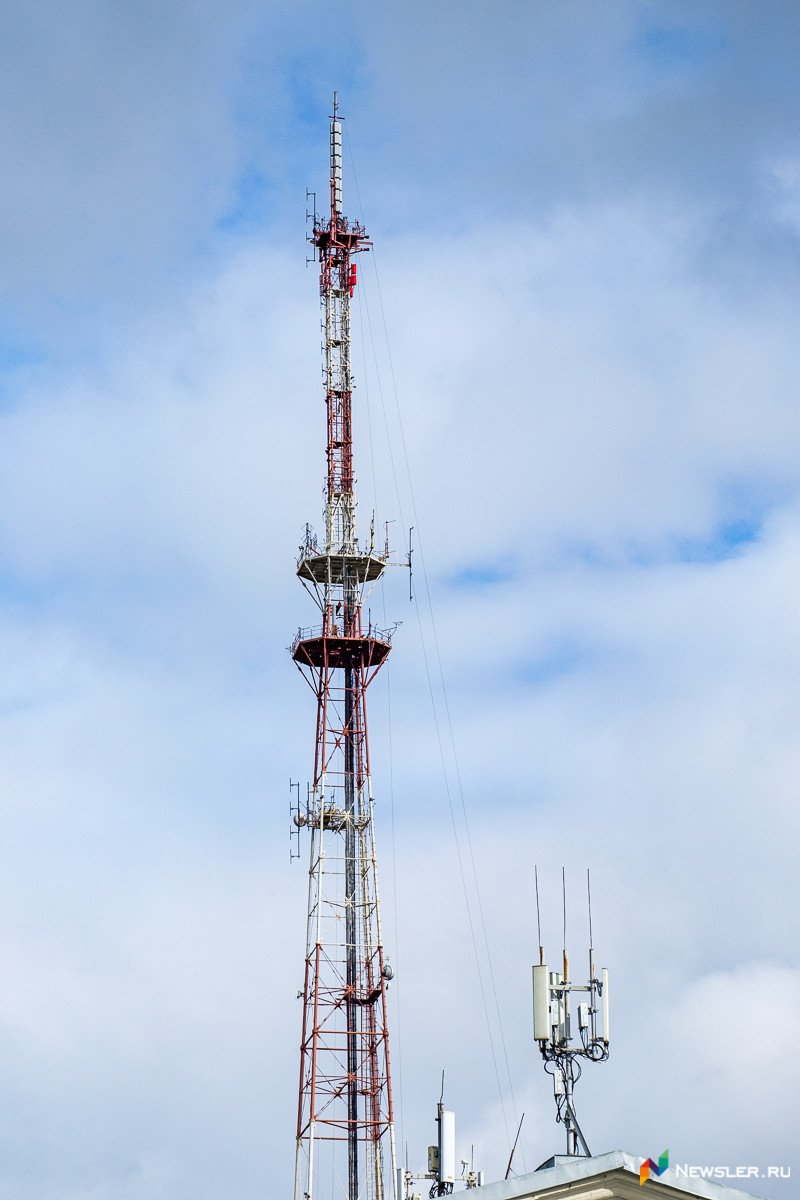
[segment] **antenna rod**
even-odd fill
[[[562,866],[562,890],[563,912],[563,969],[565,982],[568,978],[568,964],[566,944],[566,898],[565,875],[565,868]]]
[[[590,982],[594,980],[595,976],[594,964],[593,941],[592,922],[591,899],[590,871],[587,867],[587,888],[588,910],[589,938],[589,953],[590,975]]]
[[[522,1125],[525,1113],[523,1112],[521,1117],[512,1149],[510,1155],[504,1179],[508,1179],[510,1172],[513,1158],[519,1138]]]
[[[535,864],[535,892],[536,902],[537,924],[537,934],[539,947],[540,965],[544,965],[545,960],[541,934],[540,908],[538,882],[538,868]]]
[[[590,951],[593,947],[592,919],[591,904],[590,871],[587,867],[587,886],[588,908],[589,937]]]

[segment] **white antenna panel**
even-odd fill
[[[455,1182],[456,1155],[455,1150],[455,1112],[442,1110],[439,1117],[439,1183]]]
[[[562,990],[563,978],[559,972],[549,972],[550,994],[550,1024],[553,1031],[553,1040],[557,1043],[569,1038],[570,1034],[569,1027],[569,1018],[567,1006],[566,995]]]
[[[533,965],[533,973],[534,1039],[538,1041],[548,1041],[550,1037],[548,969],[546,965]]]

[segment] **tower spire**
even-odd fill
[[[333,110],[331,121],[330,141],[331,145],[331,221],[342,215],[342,163],[341,122],[338,117],[338,95],[334,91]]]
[[[371,246],[361,225],[342,216],[341,122],[335,92],[330,130],[331,203],[330,218],[315,217],[311,239],[320,268],[320,296],[324,319],[323,353],[327,426],[327,474],[324,547],[319,547],[308,526],[296,573],[319,607],[321,625],[298,632],[291,654],[314,691],[317,703],[314,773],[305,804],[297,806],[294,821],[310,833],[309,881],[294,1200],[398,1200],[385,988],[393,973],[384,958],[379,905],[374,810],[367,731],[366,690],[390,651],[391,634],[362,624],[362,601],[384,572],[386,558],[360,549],[356,533],[353,457],[350,301],[358,279],[354,257]],[[384,1165],[390,1168],[389,1185],[384,1183]]]

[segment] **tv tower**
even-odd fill
[[[396,1200],[396,1158],[390,1077],[386,989],[393,972],[383,956],[365,693],[390,651],[391,633],[362,624],[362,603],[383,573],[389,555],[374,552],[372,535],[368,549],[360,547],[356,534],[353,460],[350,303],[357,280],[355,256],[371,246],[363,227],[343,217],[341,127],[335,93],[330,130],[330,217],[314,215],[311,239],[320,268],[327,437],[327,478],[324,545],[320,546],[308,525],[296,572],[320,610],[321,625],[298,632],[290,652],[316,695],[317,711],[313,781],[302,804],[297,798],[293,822],[311,833],[294,1200]],[[389,1169],[388,1189],[384,1182],[384,1165]]]

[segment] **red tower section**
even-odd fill
[[[330,219],[315,218],[312,239],[320,266],[320,292],[324,318],[324,360],[327,421],[327,483],[324,548],[307,534],[296,572],[320,609],[321,624],[298,632],[291,654],[314,691],[317,711],[313,784],[294,821],[310,833],[309,886],[294,1200],[396,1200],[396,1170],[385,987],[392,971],[383,959],[365,691],[390,651],[390,633],[362,625],[362,603],[385,569],[386,558],[359,547],[355,526],[350,339],[350,300],[358,277],[353,256],[370,247],[362,226],[342,216],[341,129],[335,96],[331,133]]]

